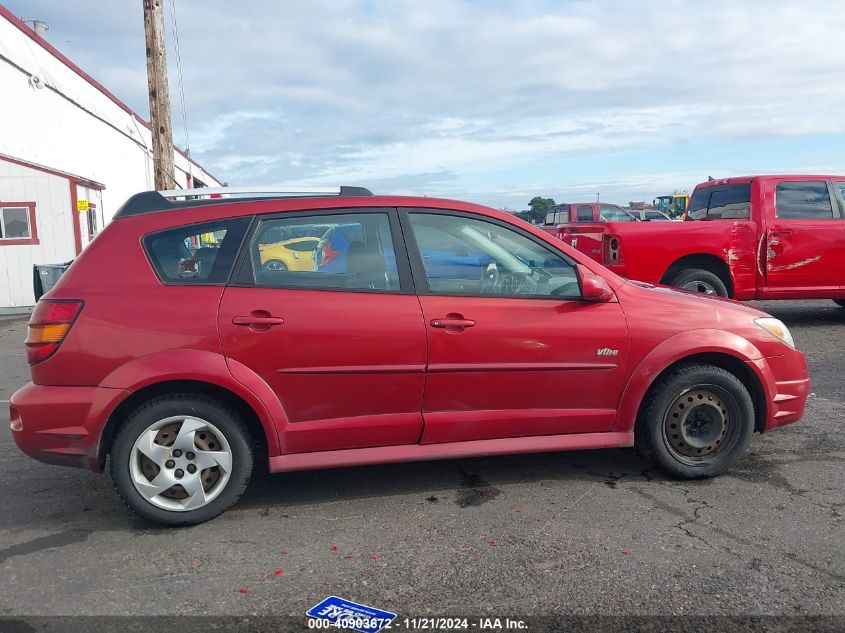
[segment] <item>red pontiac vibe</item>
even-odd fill
[[[468,203],[428,198],[374,196],[364,188],[341,188],[320,192],[222,192],[246,197],[181,200],[185,192],[146,192],[132,197],[33,310],[26,345],[33,380],[11,398],[11,430],[20,449],[39,460],[103,471],[107,462],[117,491],[131,509],[150,520],[169,525],[194,524],[212,518],[234,504],[246,486],[257,454],[265,454],[272,472],[430,459],[637,445],[673,477],[700,478],[723,474],[745,450],[754,431],[764,432],[801,418],[809,388],[806,364],[785,325],[762,312],[730,301],[625,280],[543,231],[506,214]],[[302,236],[320,236],[307,264],[296,270],[262,267],[259,245],[297,243]]]

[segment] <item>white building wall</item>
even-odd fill
[[[152,189],[154,182],[150,131],[141,118],[80,70],[27,27],[22,30],[16,17],[0,4],[0,154],[25,162],[74,176],[81,180],[103,185],[103,191],[75,184],[77,199],[96,203],[98,230],[102,229],[127,198],[138,192]],[[32,265],[61,263],[76,257],[72,222],[79,222],[82,248],[89,242],[88,216],[77,212],[70,191],[72,180],[11,163],[0,157],[0,201],[35,201],[40,244],[20,245],[0,244],[0,312],[33,304]],[[176,180],[180,188],[197,181],[213,187],[223,185],[196,163],[175,151]]]
[[[136,115],[117,103],[13,24],[0,14],[0,84],[4,96],[0,100],[0,153],[82,177],[105,185],[102,195],[103,214],[107,221],[122,203],[132,194],[153,188],[152,141],[150,131]],[[223,184],[202,168],[175,151],[176,181],[186,187],[189,174],[211,187]],[[32,76],[38,77],[44,85],[40,88],[33,86]]]
[[[75,256],[74,237],[72,223],[70,181],[65,178],[0,160],[0,202],[35,202],[35,218],[39,243],[32,245],[4,245],[0,239],[0,308],[12,308],[33,305],[33,265],[67,262]]]

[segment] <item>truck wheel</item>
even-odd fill
[[[729,372],[721,368],[708,365],[691,365],[673,371],[664,377],[651,389],[643,406],[636,427],[636,446],[652,457],[663,470],[672,476],[684,479],[708,478],[724,473],[744,452],[750,440],[755,424],[753,401],[743,383]]]
[[[845,300],[841,299],[834,299],[833,301],[838,305],[841,307],[845,308]]]
[[[129,416],[116,435],[110,457],[110,469],[113,483],[119,495],[132,510],[147,520],[169,526],[194,525],[213,518],[233,505],[245,489],[252,470],[253,457],[249,433],[237,412],[208,397],[195,394],[184,393],[157,397],[143,404]]]
[[[715,274],[707,270],[701,269],[691,269],[682,271],[671,280],[669,285],[680,288],[710,295],[717,295],[723,297],[728,297],[728,291],[723,281]]]

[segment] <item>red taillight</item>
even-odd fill
[[[321,260],[321,265],[324,265],[328,263],[339,256],[340,252],[332,248],[331,243],[327,241],[322,249]]]
[[[603,263],[606,267],[623,263],[621,245],[619,238],[617,236],[604,234],[603,239]]]
[[[57,350],[82,308],[84,302],[76,300],[42,300],[37,303],[28,325],[28,331],[25,343],[27,351],[27,360],[31,366],[46,359]]]

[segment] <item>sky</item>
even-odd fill
[[[564,203],[599,199],[622,204],[691,188],[708,177],[765,173],[845,173],[845,47],[841,43],[840,1],[660,0],[573,2],[562,0],[311,0],[268,1],[165,0],[174,137],[179,146],[186,146],[172,24],[175,9],[191,156],[231,186],[308,184],[369,186],[374,192],[449,197],[520,211],[537,194]],[[48,40],[142,116],[148,117],[142,0],[2,0],[17,15],[49,22]]]

